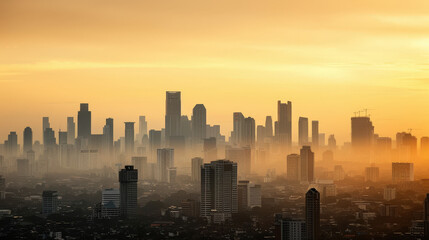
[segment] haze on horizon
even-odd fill
[[[429,88],[428,58],[429,54],[429,1],[365,1],[347,2],[336,0],[309,3],[300,1],[148,1],[83,1],[41,1],[5,0],[0,2],[0,106],[2,113],[0,120],[0,141],[4,140],[10,131],[16,131],[20,138],[24,128],[30,125],[35,131],[35,140],[41,140],[42,116],[49,116],[54,130],[66,129],[66,116],[76,116],[80,102],[88,102],[93,113],[93,128],[95,133],[101,132],[105,117],[113,117],[117,123],[137,120],[139,115],[147,115],[149,127],[159,129],[164,126],[165,102],[165,90],[178,90],[182,92],[182,111],[189,116],[195,104],[202,103],[206,106],[208,124],[221,124],[221,131],[228,136],[232,126],[232,112],[239,111],[256,119],[256,124],[263,124],[266,115],[276,116],[276,100],[293,101],[293,128],[296,129],[299,115],[320,121],[320,132],[335,134],[339,144],[350,140],[350,118],[355,111],[368,108],[377,133],[391,137],[397,132],[412,128],[417,137],[429,135],[426,124],[429,120],[427,95]],[[123,124],[116,124],[115,133],[123,135]],[[297,141],[297,131],[293,130],[293,140]]]

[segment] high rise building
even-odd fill
[[[414,164],[412,163],[405,163],[393,162],[392,165],[392,180],[393,182],[397,182],[414,181]]]
[[[370,166],[365,168],[365,181],[370,182],[378,182],[379,178],[379,168],[374,166]]]
[[[368,155],[371,145],[372,147],[374,136],[374,127],[369,117],[352,117],[351,120],[351,141],[352,147],[355,152],[361,154],[359,155],[364,154]]]
[[[227,160],[218,160],[204,165],[201,169],[201,216],[209,219],[213,219],[214,222],[222,222],[227,219],[231,219],[232,214],[238,212],[237,174],[237,164]]]
[[[278,101],[278,139],[281,144],[285,144],[290,147],[292,144],[292,104],[289,100],[287,103],[281,103],[281,101]]]
[[[50,128],[50,126],[49,117],[43,117],[42,120],[42,125],[43,123],[42,128],[43,132],[44,132],[46,128]]]
[[[59,203],[59,199],[58,192],[56,191],[43,191],[42,198],[42,214],[48,215],[54,213],[55,213],[58,211]]]
[[[16,133],[17,132],[10,132],[9,136],[8,134],[8,139],[5,143],[6,151],[9,156],[16,156],[18,153],[18,137]]]
[[[301,160],[300,155],[296,154],[291,154],[287,156],[287,179],[293,181],[299,181],[300,179],[300,172]]]
[[[429,137],[421,137],[420,145],[420,149],[421,157],[424,157],[422,158],[427,159],[429,156]]]
[[[144,116],[139,116],[139,127],[138,142],[141,143],[142,143],[142,140],[144,136],[148,134],[147,129],[147,124],[146,117]]]
[[[247,180],[240,180],[242,181],[238,181],[237,190],[238,198],[237,196],[238,202],[238,211],[240,212],[245,211],[248,209],[249,195],[249,186],[250,182]]]
[[[299,117],[299,121],[298,126],[299,127],[298,132],[299,132],[298,139],[299,146],[309,145],[308,144],[308,118],[303,117]]]
[[[255,121],[253,118],[249,117],[248,117],[244,119],[243,132],[243,139],[242,143],[244,146],[248,146],[253,147],[255,144]]]
[[[120,190],[120,212],[122,217],[127,218],[133,218],[136,216],[137,208],[137,193],[138,171],[132,166],[125,166],[125,168],[120,170],[119,174]]]
[[[211,137],[211,138],[204,139],[203,149],[204,153],[204,157],[207,163],[208,162],[215,161],[217,158],[217,140],[215,137]]]
[[[111,188],[109,189],[104,189],[102,192],[102,200],[101,204],[102,210],[102,216],[105,218],[119,217],[120,215],[120,202],[121,198],[120,191],[119,189],[115,189]]]
[[[417,150],[417,138],[410,133],[401,132],[396,134],[396,143],[397,155],[400,159],[398,160],[403,161],[411,162],[416,160]]]
[[[311,150],[310,146],[303,146],[300,151],[300,158],[301,162],[300,167],[300,181],[303,182],[310,183],[314,181],[314,154]]]
[[[192,124],[192,134],[194,143],[199,143],[203,141],[206,137],[206,127],[207,123],[206,118],[206,109],[204,105],[202,104],[196,104],[194,108],[193,107]]]
[[[67,117],[67,140],[68,144],[70,144],[74,145],[75,141],[75,125],[74,118],[72,117]]]
[[[257,141],[258,145],[259,145],[263,144],[266,137],[266,130],[264,126],[263,125],[259,125],[256,127],[257,137]]]
[[[335,165],[334,168],[334,181],[340,181],[344,180],[345,176],[345,173],[343,168],[342,165]]]
[[[4,200],[6,197],[5,192],[6,184],[6,180],[1,174],[0,176],[0,200]]]
[[[112,118],[107,118],[106,121],[105,125],[103,128],[103,132],[104,144],[108,151],[109,152],[111,152],[113,150],[114,134],[114,119]]]
[[[336,140],[334,135],[329,135],[328,142],[328,148],[332,150],[336,149]]]
[[[196,157],[191,159],[191,178],[193,182],[197,182],[200,183],[201,181],[201,167],[203,164],[203,159],[199,157]]]
[[[389,201],[396,199],[396,190],[395,186],[391,185],[389,185],[384,188],[383,197],[384,200]]]
[[[319,122],[317,121],[312,121],[312,145],[313,149],[314,149],[318,150],[317,149],[319,146]]]
[[[305,221],[296,219],[290,219],[286,218],[280,220],[279,227],[278,236],[279,234],[279,240],[298,240],[305,239],[306,233],[306,225]]]
[[[306,233],[306,239],[311,240],[315,240],[320,239],[320,195],[318,191],[314,188],[312,188],[306,193],[305,200],[305,211]]]
[[[80,106],[80,111],[78,111],[78,137],[82,138],[89,139],[91,135],[91,111],[89,111],[89,107],[88,103],[81,103]]]
[[[24,130],[23,135],[23,149],[24,155],[27,151],[32,150],[33,144],[33,138],[32,129],[30,127],[26,127]]]
[[[170,167],[168,170],[168,179],[167,179],[168,181],[167,182],[171,184],[177,183],[176,182],[177,172],[177,168],[175,167]]]
[[[227,146],[225,149],[225,158],[237,164],[238,168],[238,173],[241,177],[248,176],[251,172],[251,148],[249,147],[235,147]]]
[[[240,112],[234,112],[233,115],[233,130],[231,135],[231,139],[233,143],[238,145],[242,143],[244,134],[243,135],[244,127],[244,115]]]
[[[265,130],[266,134],[265,132],[266,137],[272,137],[273,135],[273,128],[272,117],[270,116],[266,116],[265,126]]]
[[[139,179],[148,179],[148,175],[147,170],[148,172],[147,165],[147,157],[139,156],[133,156],[131,159],[132,164],[134,167],[134,169],[137,169],[139,173]]]
[[[162,149],[158,149],[157,152],[157,158],[158,176],[158,181],[163,182],[168,182],[168,170],[173,167],[174,167],[174,149],[164,148]]]
[[[179,136],[180,134],[180,130],[181,108],[181,92],[177,91],[178,92],[167,91],[166,94],[166,105],[165,126],[165,135],[168,143],[169,137],[174,136]]]
[[[133,154],[134,152],[134,122],[125,122],[125,152],[128,154]]]
[[[149,131],[149,142],[150,154],[151,158],[155,158],[156,153],[157,149],[161,148],[161,131],[153,130],[153,129]]]

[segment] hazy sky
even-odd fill
[[[115,118],[115,138],[124,135],[124,121],[138,121],[138,115],[147,115],[150,128],[161,128],[164,124],[166,90],[182,90],[182,113],[190,116],[193,105],[203,103],[207,109],[208,124],[221,124],[222,133],[229,135],[232,126],[232,113],[237,110],[255,118],[257,124],[263,123],[267,114],[276,119],[276,100],[293,101],[293,137],[296,142],[298,116],[305,116],[320,121],[320,131],[329,134],[334,133],[340,143],[350,140],[350,118],[356,110],[369,108],[376,132],[383,136],[393,136],[398,131],[406,131],[410,127],[417,136],[429,135],[429,94],[429,1],[363,0],[298,1],[274,0],[213,1],[205,0],[178,1],[174,0],[116,0],[89,1],[85,0],[0,0],[0,141],[6,139],[9,131],[18,131],[20,144],[25,126],[32,126],[36,139],[41,139],[42,116],[50,116],[53,130],[66,129],[66,116],[76,116],[80,102],[89,102],[93,118],[93,133],[101,133],[105,117]]]

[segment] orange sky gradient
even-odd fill
[[[105,117],[115,118],[115,138],[123,135],[125,121],[138,121],[138,115],[147,115],[150,129],[164,127],[165,101],[165,90],[182,90],[182,113],[190,116],[194,105],[201,102],[206,106],[208,123],[221,125],[221,131],[228,136],[232,126],[232,113],[237,110],[255,118],[257,124],[262,124],[267,114],[276,119],[276,100],[293,101],[293,140],[297,141],[297,124],[299,115],[320,121],[320,133],[334,134],[340,144],[350,140],[350,118],[355,111],[368,107],[377,134],[392,137],[398,132],[412,128],[417,137],[429,135],[429,97],[429,1],[366,0],[354,1],[334,0],[322,1],[248,0],[244,1],[158,0],[149,1],[135,0],[122,1],[102,0],[95,1],[79,0],[0,0],[0,141],[5,140],[9,131],[18,131],[20,145],[25,126],[32,126],[36,141],[41,139],[42,116],[50,116],[53,130],[66,129],[66,116],[76,116],[80,102],[89,102],[93,120],[93,133],[101,133]]]

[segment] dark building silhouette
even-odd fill
[[[167,142],[168,142],[170,137],[173,136],[179,136],[180,134],[181,111],[181,92],[177,91],[178,92],[167,91],[166,94],[166,105],[165,126],[165,134]]]
[[[59,199],[58,192],[56,191],[43,191],[42,196],[43,199],[42,204],[42,213],[46,215],[53,214],[51,213],[56,213],[58,210],[59,203]]]
[[[74,145],[75,139],[76,135],[75,137],[76,132],[75,129],[75,125],[74,118],[72,117],[67,117],[67,140],[68,144],[70,144]]]
[[[313,149],[317,150],[317,149],[319,145],[319,122],[317,121],[312,121],[312,145]]]
[[[78,137],[83,138],[89,139],[91,135],[91,111],[89,111],[89,107],[88,103],[81,103],[80,106],[80,110],[78,113]]]
[[[312,188],[306,193],[305,200],[305,211],[306,233],[306,239],[311,240],[316,240],[320,239],[320,195],[318,191],[314,188]]]
[[[248,146],[253,147],[255,144],[255,136],[256,138],[255,131],[255,121],[253,118],[249,117],[248,117],[244,119],[243,132],[243,139],[242,143],[244,146]]]
[[[364,157],[368,158],[370,149],[373,144],[374,136],[374,127],[369,117],[351,117],[351,142],[354,153]]]
[[[303,117],[299,117],[298,130],[299,134],[298,136],[298,140],[299,146],[309,145],[308,144],[308,118]]]
[[[247,146],[245,147],[235,147],[227,146],[225,149],[225,155],[226,159],[230,160],[237,164],[238,168],[238,172],[241,177],[249,175],[251,172],[251,148]]]
[[[277,137],[281,145],[286,144],[289,148],[292,144],[292,104],[289,100],[287,103],[281,103],[281,101],[278,101],[278,132]]]
[[[211,138],[204,139],[203,149],[204,153],[204,159],[208,162],[215,161],[217,158],[217,147],[216,143],[217,141],[215,137],[211,137]]]
[[[157,149],[161,148],[161,131],[153,130],[153,129],[149,131],[149,141],[150,155],[152,159],[155,158],[157,150]]]
[[[16,156],[18,153],[18,137],[16,133],[17,132],[10,132],[9,136],[8,134],[8,138],[5,142],[6,151],[9,156]]]
[[[314,181],[314,154],[311,150],[310,146],[303,146],[300,151],[300,157],[301,161],[300,168],[300,181],[303,182],[310,183]]]
[[[125,168],[120,170],[119,174],[120,190],[120,208],[121,216],[125,218],[135,218],[137,211],[137,193],[138,171],[132,166],[125,166]]]
[[[273,135],[273,126],[272,117],[270,116],[266,116],[265,125],[265,136],[268,137],[272,137]]]
[[[133,154],[134,152],[134,122],[125,122],[125,152],[128,154]]]
[[[202,104],[196,104],[194,108],[193,107],[192,124],[192,134],[194,142],[197,143],[202,142],[206,137],[206,124],[207,126],[206,117],[206,109],[204,105]]]
[[[44,132],[46,128],[50,128],[50,126],[49,117],[43,117],[42,120],[42,131]]]
[[[106,121],[105,125],[103,129],[103,133],[105,141],[105,145],[109,151],[111,151],[113,150],[114,134],[114,122],[113,118],[107,118]]]
[[[27,151],[32,150],[33,144],[33,138],[32,129],[30,127],[26,127],[24,130],[23,135],[23,149],[24,155]]]
[[[287,156],[287,179],[293,181],[299,181],[300,179],[301,160],[300,155],[296,154],[291,154]]]

